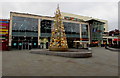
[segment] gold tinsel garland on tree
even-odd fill
[[[67,41],[64,27],[62,20],[61,14],[58,6],[55,14],[55,18],[54,25],[52,31],[51,39],[50,43],[49,50],[56,51],[64,51],[68,49]]]

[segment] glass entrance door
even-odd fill
[[[29,42],[27,41],[23,41],[22,45],[23,43],[22,48],[23,49],[29,49]]]

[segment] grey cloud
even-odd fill
[[[108,20],[109,30],[110,30],[117,28],[118,24],[117,21],[118,23],[118,18],[117,14],[118,14],[117,8],[118,10],[117,3],[118,2],[4,2],[6,3],[2,3],[2,17],[5,18],[9,18],[10,16],[10,11],[12,11],[24,13],[29,13],[33,14],[40,15],[54,16],[54,13],[56,9],[58,3],[59,3],[61,11],[64,12],[75,14],[86,16],[98,18],[106,20]]]

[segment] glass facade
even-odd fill
[[[88,38],[88,25],[86,24],[81,24],[81,28],[82,34],[81,33],[82,37],[83,42],[84,41],[88,40],[89,36]]]
[[[68,22],[63,22],[65,30],[65,31],[67,38],[68,47],[71,48],[75,48],[74,44],[75,46],[75,43],[73,42],[78,40],[79,42],[80,38],[80,24]]]
[[[41,23],[41,37],[51,37],[51,30],[53,23],[53,21],[49,20],[42,20]]]
[[[46,19],[39,21],[37,21],[39,20],[35,18],[23,17],[17,16],[13,16],[12,19],[12,46],[15,47],[19,48],[19,46],[22,46],[23,48],[29,46],[30,42],[33,48],[34,47],[38,48],[39,47],[38,44],[38,24],[40,21],[40,47],[42,47],[48,48],[49,43],[51,35],[51,30],[53,26],[54,22],[53,20],[44,20]],[[88,34],[88,25],[86,24],[81,24],[81,29],[82,27],[81,31],[80,30],[80,25],[79,23],[63,22],[63,24],[64,26],[67,39],[68,45],[69,48],[73,48],[75,43],[74,41],[79,41],[80,39],[80,32],[81,32],[81,36],[82,35],[81,37],[85,40],[83,41],[87,41],[89,40],[88,37],[89,39]]]
[[[41,40],[40,44],[40,48],[48,48],[50,40],[51,34],[51,30],[53,23],[53,21],[51,20],[41,20],[40,24],[41,22],[41,26],[40,31],[41,29],[40,36],[40,42]]]
[[[12,25],[12,35],[15,36],[22,36],[31,37],[32,36],[33,37],[37,37],[38,35],[38,19],[31,18],[25,17],[21,17],[13,16]]]
[[[38,19],[26,17],[13,16],[12,19],[12,47],[18,49],[24,49],[37,48],[38,46]]]
[[[66,36],[69,38],[69,37],[74,38],[80,38],[80,25],[76,23],[64,22],[63,22],[65,29]]]
[[[104,31],[104,26],[103,25],[105,24],[101,24],[103,23],[93,21],[92,26],[92,40],[94,41],[98,40],[96,41],[101,40],[102,40],[102,34]]]

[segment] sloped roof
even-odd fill
[[[69,13],[61,12],[62,16],[65,17],[63,16],[68,16],[77,18],[81,19],[85,21],[94,20],[102,22],[107,22],[107,20],[104,20],[96,18],[85,16],[78,15]]]

